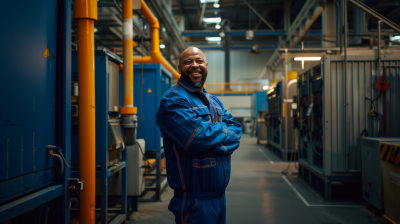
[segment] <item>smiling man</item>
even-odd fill
[[[162,132],[166,162],[168,183],[174,191],[174,196],[170,202],[169,209],[175,216],[175,222],[182,224],[190,223],[195,224],[201,223],[220,224],[226,222],[226,205],[225,190],[229,182],[231,167],[231,155],[239,146],[241,134],[241,126],[239,122],[233,120],[233,116],[225,110],[222,103],[217,97],[209,95],[204,87],[208,71],[208,65],[204,53],[194,46],[187,49],[182,53],[178,67],[181,76],[177,84],[164,95],[159,107],[156,118],[157,124]]]

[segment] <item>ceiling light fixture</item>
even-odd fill
[[[165,49],[165,44],[160,44],[160,48],[163,49]]]
[[[94,31],[95,33],[99,31],[98,30],[95,26],[94,28]]]
[[[221,41],[221,37],[206,37],[205,39],[208,41],[212,42],[213,41]]]
[[[213,3],[213,2],[217,3],[219,1],[217,0],[218,1],[214,0],[200,0],[200,3]]]
[[[220,8],[220,4],[216,2],[213,4],[214,9],[215,8]]]
[[[209,17],[207,18],[203,18],[203,22],[206,23],[220,23],[221,21],[221,17]]]
[[[220,24],[216,24],[215,27],[216,29],[220,29],[221,28]]]
[[[396,41],[400,40],[400,36],[393,36],[390,38],[392,41]]]
[[[252,30],[248,30],[247,32],[246,30],[246,40],[252,40],[254,36],[254,32]]]
[[[318,61],[322,58],[320,57],[295,57],[294,60],[297,61]]]

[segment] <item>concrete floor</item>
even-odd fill
[[[358,224],[381,223],[379,219],[372,215],[365,208],[366,204],[362,201],[339,201],[327,202],[317,193],[295,175],[282,175],[281,171],[285,170],[289,163],[280,161],[272,152],[256,144],[257,139],[244,134],[242,138],[240,147],[232,156],[232,170],[231,179],[226,191],[227,199],[227,224],[262,223],[285,224],[293,223],[300,224]],[[139,211],[131,215],[132,220],[127,222],[129,224],[148,224],[152,223],[163,224],[174,224],[174,215],[167,210],[169,202],[173,195],[173,189],[167,188],[162,195],[162,201],[158,202],[153,202],[144,198],[140,199],[139,204]],[[292,163],[289,171],[296,172],[295,168]]]

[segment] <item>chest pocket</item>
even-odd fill
[[[218,120],[218,122],[222,122],[224,115],[224,113],[222,109],[218,107],[216,107],[216,111],[218,115],[217,114]]]
[[[198,116],[196,117],[202,117],[204,121],[211,121],[211,116],[210,112],[207,107],[194,107],[196,108],[192,108],[194,113]]]

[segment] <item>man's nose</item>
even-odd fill
[[[196,61],[193,61],[192,65],[191,63],[191,67],[195,67],[195,68],[199,66],[199,65]]]

